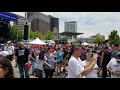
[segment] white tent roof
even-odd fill
[[[80,45],[85,45],[83,46],[87,45],[91,45],[85,42]]]
[[[29,43],[32,44],[37,44],[43,45],[47,44],[42,41],[37,37],[36,39]]]
[[[51,43],[55,44],[56,43],[52,40],[48,40],[49,43]]]

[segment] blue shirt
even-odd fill
[[[57,51],[57,55],[56,60],[61,61],[63,60],[63,56],[61,51]]]

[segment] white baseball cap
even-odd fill
[[[119,51],[116,55],[116,61],[120,62],[120,53]]]

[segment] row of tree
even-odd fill
[[[10,39],[13,41],[22,41],[23,39],[24,31],[19,29],[15,26],[10,26]],[[41,39],[49,40],[54,39],[54,35],[50,30],[44,35],[40,33],[42,32],[33,32],[31,29],[30,31],[30,39],[35,39],[37,37]]]
[[[108,40],[110,44],[110,45],[115,44],[116,44],[120,45],[120,36],[118,34],[117,30],[113,30],[113,32],[112,30],[109,36],[108,35]],[[102,45],[105,40],[104,36],[99,34],[98,34],[96,35],[95,35],[94,39],[94,43],[100,45]]]
[[[19,41],[23,40],[23,35],[24,31],[19,29],[15,26],[10,26],[10,36],[11,38],[10,39],[14,41]],[[33,32],[31,29],[30,31],[30,39],[35,39],[37,37],[41,39],[49,40],[54,39],[55,39],[54,35],[50,30],[47,32],[48,33],[44,35],[39,32]],[[114,31],[111,31],[110,35],[108,37],[109,43],[112,44],[120,44],[120,36],[118,34],[117,30],[112,30]],[[105,37],[103,35],[97,34],[94,36],[94,40],[93,41],[95,44],[102,45],[105,40]],[[69,43],[67,41],[67,37],[62,37],[64,38],[60,38],[54,41],[57,43],[63,43],[61,44],[65,43]],[[79,43],[81,43],[81,41],[76,41]]]

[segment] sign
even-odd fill
[[[18,18],[17,15],[11,14],[13,13],[4,12],[0,12],[0,18],[5,19],[11,21],[17,21]]]

